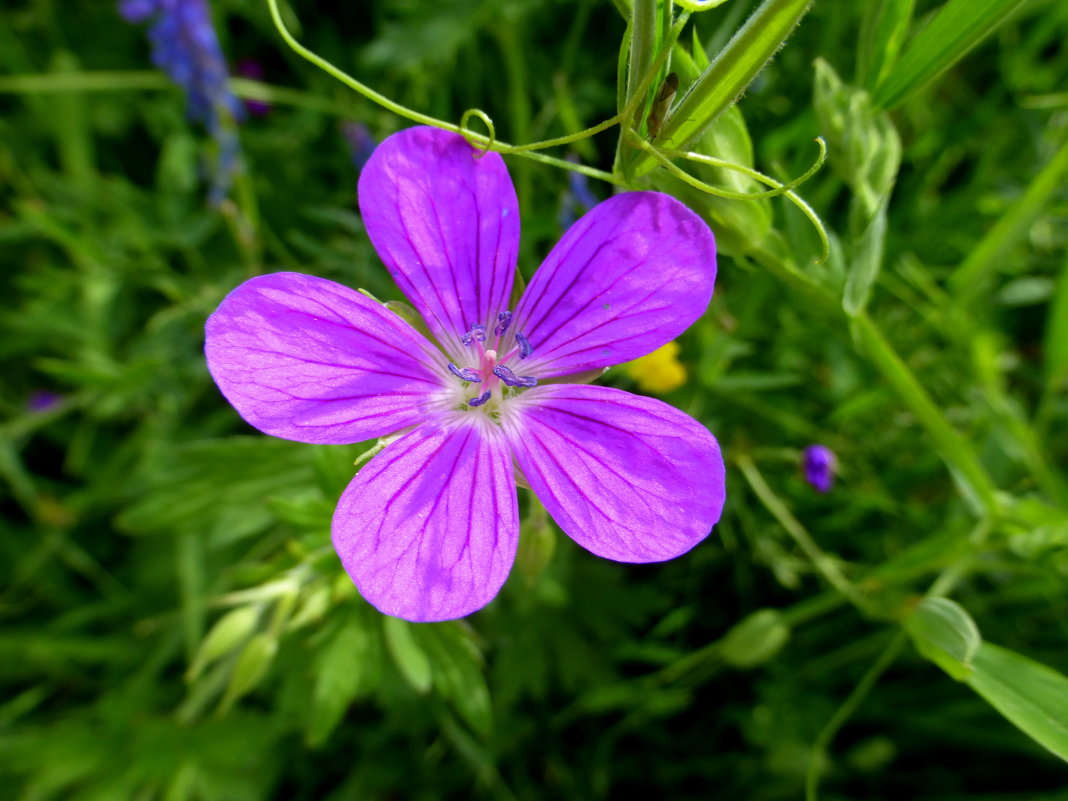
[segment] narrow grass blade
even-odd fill
[[[880,108],[890,109],[898,106],[912,94],[942,74],[991,33],[1027,0],[949,0],[925,28],[914,36],[898,63],[889,73],[875,91],[875,105]]]
[[[990,276],[1003,261],[1006,252],[1022,238],[1055,191],[1063,186],[1064,180],[1068,173],[1068,142],[1066,142],[1032,181],[1022,196],[1007,211],[971,251],[965,260],[949,278],[949,285],[958,303],[964,303],[976,297]]]

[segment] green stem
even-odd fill
[[[898,632],[867,671],[854,689],[821,731],[814,742],[806,776],[805,791],[806,801],[817,801],[818,793],[819,772],[828,748],[837,733],[847,720],[851,717],[873,688],[879,679],[895,660],[900,653],[907,639],[905,632]]]
[[[995,486],[973,450],[960,434],[950,424],[868,315],[862,312],[854,318],[854,331],[866,351],[880,371],[916,416],[934,440],[942,458],[950,466],[972,505],[986,515],[995,513],[998,507],[995,495]]]
[[[735,457],[734,461],[759,499],[773,516],[794,540],[825,580],[856,606],[862,610],[866,608],[866,602],[862,595],[843,575],[835,562],[822,551],[814,539],[783,503],[766,482],[756,465],[748,455],[743,453]]]
[[[631,16],[631,36],[626,99],[628,104],[640,95],[643,100],[649,90],[641,88],[648,85],[644,78],[651,72],[650,67],[656,51],[658,0],[634,0]]]

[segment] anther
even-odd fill
[[[476,407],[483,405],[491,398],[491,391],[485,391],[483,394],[476,398],[469,399],[467,402],[469,406]]]
[[[524,359],[531,355],[533,349],[530,343],[522,333],[516,332],[514,336],[519,348],[519,358]]]
[[[486,340],[486,326],[482,324],[473,324],[469,332],[463,334],[461,338],[462,342],[465,346],[470,346],[473,341],[482,342]]]
[[[512,312],[509,310],[501,312],[498,316],[498,324],[494,330],[494,334],[499,337],[504,335],[510,325],[512,317]]]
[[[481,377],[477,372],[470,368],[457,368],[453,363],[449,363],[448,368],[452,374],[466,382],[481,382]]]
[[[530,376],[518,376],[509,368],[503,365],[498,365],[493,368],[493,373],[507,385],[511,387],[532,387],[537,385],[537,378]]]

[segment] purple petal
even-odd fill
[[[460,348],[459,337],[477,323],[492,327],[510,297],[519,240],[519,210],[514,188],[501,157],[495,152],[476,157],[476,151],[459,135],[427,127],[414,127],[392,135],[377,147],[361,173],[359,183],[359,206],[370,239],[403,293],[421,313],[447,352],[455,354]]]
[[[725,471],[718,444],[706,428],[690,417],[660,401],[605,387],[560,384],[535,387],[513,402],[515,410],[504,418],[504,426],[518,463],[534,492],[564,532],[585,548],[602,557],[624,562],[651,562],[667,560],[684,553],[706,537],[720,516],[725,496]]]
[[[712,294],[716,271],[715,242],[709,227],[690,209],[669,196],[651,191],[621,194],[601,203],[568,230],[533,277],[516,311],[513,327],[524,334],[534,349],[523,369],[541,378],[565,375],[613,365],[643,356],[678,336],[705,311]]]
[[[388,434],[426,419],[435,395],[442,391],[448,366],[434,347],[399,316],[355,291],[331,281],[295,273],[278,273],[250,279],[232,291],[206,323],[206,350],[209,370],[223,394],[247,422],[264,432],[281,438],[314,443],[353,443]]]
[[[417,622],[449,620],[473,613],[493,599],[507,577],[515,558],[519,529],[517,503],[511,456],[498,430],[479,413],[451,413],[410,432],[377,455],[357,474],[342,496],[333,519],[333,542],[340,559],[365,599],[384,613]]]

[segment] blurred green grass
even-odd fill
[[[853,318],[813,301],[802,280],[769,270],[751,228],[726,229],[751,215],[819,292],[838,299],[861,256],[870,215],[849,150],[833,137],[834,98],[813,96],[819,58],[840,75],[847,104],[892,40],[870,35],[874,12],[864,4],[818,2],[740,102],[759,169],[777,177],[804,172],[819,134],[831,144],[830,164],[799,190],[837,234],[829,261],[812,263],[819,246],[800,213],[782,201],[718,201],[710,215],[728,249],[710,312],[680,340],[690,381],[667,397],[717,433],[728,459],[728,509],[709,541],[681,560],[648,568],[610,564],[586,555],[530,509],[518,565],[497,601],[467,621],[414,627],[384,620],[359,599],[329,547],[329,515],[364,446],[323,448],[269,440],[244,425],[212,385],[202,359],[203,321],[229,289],[254,273],[291,268],[398,298],[367,240],[354,206],[357,174],[338,123],[358,119],[381,137],[402,125],[284,49],[260,1],[224,0],[211,4],[229,58],[260,60],[268,87],[283,87],[270,113],[240,127],[246,171],[233,206],[208,208],[203,178],[211,141],[185,119],[183,96],[151,69],[142,29],[124,24],[110,2],[15,0],[0,11],[0,248],[3,264],[0,576],[0,799],[345,799],[715,797],[768,801],[801,798],[816,739],[938,575],[951,567],[956,598],[986,639],[1068,673],[1067,339],[1068,203],[1062,165],[1068,133],[1068,6],[1056,0],[1030,0],[964,59],[889,112],[903,146],[865,316]],[[615,114],[617,58],[625,23],[613,4],[548,0],[401,0],[389,3],[294,3],[302,42],[398,101],[455,122],[466,107],[484,108],[510,143],[561,135]],[[906,647],[845,724],[822,765],[823,799],[1065,799],[1065,767],[969,690]],[[933,401],[931,411],[995,487],[996,514],[983,517],[941,457],[946,450],[871,354],[880,337]],[[557,237],[564,172],[510,157],[523,213],[521,268],[528,276]],[[736,0],[694,18],[700,40],[713,57],[756,3]],[[819,496],[800,477],[800,451],[813,441],[830,445],[842,465],[836,488]],[[754,655],[733,626],[760,609],[784,610],[754,641],[781,645]],[[612,169],[614,130],[577,148],[587,164]],[[215,636],[216,657],[189,671],[211,627],[231,608],[246,614]],[[817,556],[783,526],[782,509],[811,537]],[[911,33],[942,4],[917,2]],[[29,407],[41,390],[59,396],[47,410]],[[623,370],[604,380],[633,389]],[[123,74],[93,86],[85,74]]]

